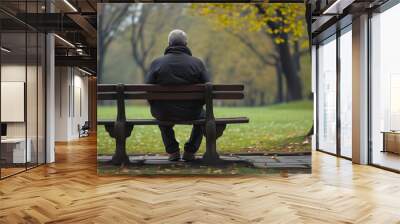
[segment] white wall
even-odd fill
[[[74,107],[72,110],[73,117],[71,126],[73,127],[71,132],[73,136],[78,137],[79,133],[78,132],[78,127],[77,129],[78,124],[82,126],[85,122],[86,121],[88,121],[88,80],[87,76],[82,76],[82,73],[77,70],[75,70],[74,81],[73,86],[74,84],[74,93],[73,91],[74,96],[72,96],[74,100]],[[75,73],[78,72],[78,75]]]
[[[69,98],[68,94],[69,82],[70,84],[68,73],[69,69],[66,67],[56,67],[55,70],[55,141],[68,141],[68,118],[69,114],[68,110],[69,106],[68,103]]]
[[[88,78],[81,72],[78,69],[70,67],[56,67],[56,80],[55,87],[56,85],[55,98],[55,124],[56,126],[55,141],[70,141],[79,138],[78,125],[83,125],[88,119]]]

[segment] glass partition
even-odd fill
[[[4,177],[26,170],[26,162],[31,162],[31,153],[26,136],[27,131],[25,107],[26,91],[26,82],[27,68],[26,63],[27,59],[26,36],[26,32],[1,33],[1,35],[2,56],[1,61],[1,120],[3,132],[2,131],[1,147],[2,169],[1,173],[3,178]]]
[[[0,66],[1,95],[0,104],[1,135],[0,154],[0,178],[4,178],[36,166],[45,163],[45,61],[46,57],[45,46],[45,35],[40,32],[7,14],[0,12],[0,45],[1,49]],[[19,13],[29,12],[30,13],[36,13],[43,9],[43,1],[39,1],[29,2],[27,7],[27,1],[19,1],[16,9],[14,3],[7,4],[4,2],[0,3],[1,7],[13,8]],[[9,22],[13,20],[13,26],[7,26],[8,23],[3,23],[5,20]]]
[[[318,127],[318,149],[324,151],[331,153],[336,153],[336,92],[336,81],[337,77],[336,68],[336,36],[334,36],[319,45],[317,54],[318,54]]]

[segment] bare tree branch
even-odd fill
[[[167,20],[170,15],[168,10],[157,10],[158,5],[149,5],[142,8],[137,22],[133,23],[131,29],[131,37],[132,55],[134,60],[142,72],[143,76],[147,74],[148,66],[149,54],[156,44],[158,36],[156,34],[160,32],[163,28]],[[158,12],[157,16],[157,20],[149,20],[154,12]],[[175,25],[179,21],[175,19],[172,24]],[[150,21],[151,22],[156,23],[150,25]],[[150,34],[152,35],[145,35]]]
[[[98,23],[99,34],[98,39],[100,47],[98,50],[99,55],[98,70],[98,79],[101,84],[103,80],[103,73],[105,61],[105,56],[108,48],[111,43],[114,39],[120,28],[121,24],[126,17],[129,11],[128,5],[125,5],[125,7],[115,7],[111,9],[104,4],[99,6],[100,11],[99,16],[99,25]],[[106,13],[108,15],[114,15],[110,18],[106,17]],[[107,11],[111,10],[111,12]]]
[[[120,27],[120,25],[125,18],[128,13],[129,9],[129,5],[125,5],[124,7],[115,7],[111,9],[110,8],[111,12],[107,12],[107,14],[109,14],[113,16],[110,18],[105,19],[104,17],[106,9],[105,5],[102,8],[100,17],[103,17],[102,22],[103,20],[103,22],[99,24],[100,31],[104,37],[103,48],[107,48],[113,40],[118,32],[117,32]],[[104,23],[104,19],[106,22],[108,23]]]
[[[231,30],[226,29],[226,33],[227,32],[232,35],[238,39],[249,49],[264,63],[271,66],[275,66],[276,61],[272,61],[268,59],[271,57],[276,57],[272,54],[267,54],[267,55],[259,51],[257,47],[250,41],[245,37],[235,32],[229,31]]]

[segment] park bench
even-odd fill
[[[135,125],[175,125],[179,124],[186,125],[204,125],[204,135],[206,139],[206,150],[201,161],[207,164],[217,164],[221,161],[216,149],[216,141],[218,137],[222,136],[227,124],[249,123],[249,119],[245,117],[219,118],[214,118],[213,103],[213,99],[226,100],[235,100],[244,98],[243,89],[244,91],[244,85],[214,85],[210,83],[204,84],[187,85],[173,86],[165,86],[149,84],[128,85],[120,84],[98,84],[98,100],[116,100],[117,104],[117,116],[116,120],[99,120],[97,125],[104,125],[106,130],[112,138],[116,139],[116,146],[115,153],[112,158],[112,163],[116,165],[129,163],[129,158],[126,152],[126,139],[130,136]],[[206,115],[205,119],[181,121],[161,121],[154,119],[126,119],[125,100],[204,100]]]

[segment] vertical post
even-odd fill
[[[130,136],[130,131],[128,131],[125,112],[124,88],[124,87],[123,83],[116,86],[117,96],[117,118],[115,123],[114,124],[114,133],[116,141],[116,149],[115,153],[112,158],[112,163],[117,165],[124,164],[129,164],[129,158],[127,154],[126,153],[126,138]]]
[[[369,111],[368,102],[368,29],[368,15],[365,14],[353,19],[352,30],[353,31],[352,38],[352,65],[353,63],[352,70],[353,75],[352,84],[352,94],[353,96],[352,103],[352,159],[354,163],[361,164],[368,164],[368,109]]]
[[[340,44],[341,44],[340,40],[341,32],[339,29],[336,32],[336,155],[340,157],[341,155],[341,87],[341,59]]]
[[[203,156],[203,161],[208,164],[214,164],[218,162],[219,160],[219,156],[216,150],[216,140],[217,136],[216,129],[216,124],[214,115],[213,110],[213,87],[212,83],[206,83],[205,86],[205,92],[206,114],[206,120],[205,124],[206,138],[206,151],[204,155]]]
[[[316,150],[317,148],[317,139],[316,135],[317,131],[317,114],[318,110],[317,103],[317,47],[316,45],[312,45],[311,52],[312,76],[312,86],[313,106],[313,126],[312,145],[312,150]]]
[[[55,44],[54,35],[52,33],[46,34],[46,119],[46,163],[50,163],[55,162],[55,143],[54,145],[55,137],[55,89],[56,91],[55,84]],[[51,12],[54,9],[50,8],[50,9]],[[50,4],[47,5],[51,8]]]

